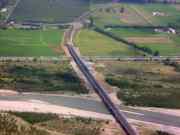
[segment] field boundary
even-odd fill
[[[15,61],[20,62],[29,61],[27,62],[32,61],[59,61],[62,60],[60,61],[66,60],[64,61],[68,60],[68,57],[66,56],[52,57],[43,57],[45,56],[37,57],[15,57],[11,56],[13,57],[0,57],[0,62],[9,61]]]

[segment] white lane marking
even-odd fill
[[[135,115],[144,116],[144,114],[140,113],[134,112],[123,110],[121,110],[122,112],[127,113],[134,114]]]

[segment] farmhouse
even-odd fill
[[[161,28],[157,28],[153,30],[156,32],[162,32],[172,34],[176,34],[176,30],[173,28],[167,28],[165,29]]]
[[[169,33],[176,34],[176,30],[172,28],[169,28],[168,31]]]
[[[2,13],[3,13],[7,12],[7,8],[2,8],[0,11]]]
[[[151,15],[156,16],[165,16],[165,13],[157,11],[151,13],[153,14]]]

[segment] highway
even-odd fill
[[[61,106],[73,109],[77,109],[81,111],[93,112],[104,115],[110,115],[106,108],[102,102],[91,97],[87,97],[83,95],[82,96],[76,95],[76,96],[49,94],[29,93],[20,93],[22,94],[0,96],[0,105],[2,101],[8,101],[12,102],[12,107],[13,106],[13,102],[20,102],[37,103],[38,105],[43,105],[56,106],[61,107]],[[171,114],[160,112],[154,112],[147,109],[147,110],[140,109],[136,108],[128,107],[121,105],[117,105],[119,109],[123,112],[128,119],[140,121],[147,123],[151,123],[165,126],[170,127],[180,128],[180,116],[177,116],[173,114]],[[53,110],[54,109],[49,108],[51,113],[59,113]],[[96,118],[93,114],[93,117],[88,114],[86,115],[89,117]],[[19,109],[18,107],[13,107],[12,110],[13,112],[13,109]],[[3,106],[0,106],[0,110],[3,110]],[[34,110],[36,111],[42,107],[39,106],[40,107]],[[102,118],[106,120],[106,116]],[[26,111],[28,110],[23,110]],[[60,113],[61,115],[61,110]]]
[[[137,135],[136,131],[135,130],[129,123],[123,113],[119,111],[119,110],[116,106],[111,100],[108,95],[106,91],[97,81],[91,73],[86,65],[81,59],[76,52],[74,47],[73,46],[73,45],[66,44],[66,45],[68,49],[70,54],[77,65],[78,67],[84,75],[96,92],[100,97],[102,101],[105,105],[106,107],[113,116],[117,122],[122,128],[127,135]]]

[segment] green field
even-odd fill
[[[142,37],[157,36],[165,36],[165,34],[157,33],[153,30],[155,29],[141,28],[106,28],[105,30],[114,34],[117,36],[120,36],[125,38],[128,37]]]
[[[150,48],[154,51],[159,51],[160,55],[163,56],[179,56],[180,54],[180,45],[170,44],[166,43],[168,44],[162,44],[156,43],[158,44],[155,43],[151,44],[150,42],[149,44],[147,43],[145,44],[140,44],[137,46],[141,46],[145,47],[145,46]]]
[[[131,4],[110,4],[106,5],[100,4],[102,5],[98,6],[95,4],[91,7],[92,10],[97,9],[93,12],[92,16],[96,25],[100,27],[104,27],[102,26],[110,24],[117,25],[149,25],[149,23],[146,19],[136,12],[134,8],[133,8]],[[124,7],[124,12],[122,13],[120,12],[122,7],[123,9]]]
[[[62,51],[63,52],[60,48],[60,44],[63,34],[63,30],[55,30],[51,29],[47,30],[28,30],[12,29],[9,29],[5,30],[0,30],[0,56],[55,56],[62,55]]]
[[[27,21],[40,22],[61,23],[65,23],[70,22],[74,20],[74,18],[78,17],[86,11],[90,10],[89,9],[89,0],[20,0],[20,1],[12,14],[9,19],[10,20],[14,20],[18,22]]]
[[[116,86],[120,88],[117,94],[118,98],[124,102],[124,104],[134,106],[148,106],[153,107],[176,108],[180,108],[180,102],[178,102],[180,97],[180,74],[179,69],[176,69],[170,66],[164,65],[160,63],[156,62],[124,62],[112,61],[109,61],[105,62],[99,62],[95,64],[97,68],[96,69],[100,72],[104,74],[107,82],[113,86]]]
[[[159,51],[160,55],[180,55],[180,39],[178,35],[172,34],[168,34],[164,32],[154,32],[154,29],[140,28],[112,28],[110,29],[108,28],[105,30],[119,37],[123,37],[123,38],[135,43],[139,46],[148,47],[152,49],[154,51]],[[129,40],[131,39],[135,39],[133,40]]]
[[[136,51],[132,48],[131,48],[124,44],[120,42],[118,42],[108,37],[96,32],[92,30],[83,29],[76,35],[75,39],[75,43],[79,48],[82,55],[91,56],[127,56],[127,55],[131,56],[140,55],[140,53]]]
[[[179,11],[180,11],[179,7],[173,5],[161,4],[124,4],[120,3],[122,4],[107,4],[109,5],[103,4],[105,5],[101,4],[100,5],[96,4],[92,5],[91,8],[92,10],[96,9],[92,16],[94,19],[96,25],[102,27],[105,25],[111,24],[114,25],[128,25],[132,26],[134,25],[147,26],[152,26],[161,25],[166,26],[170,24],[173,25],[179,25],[180,16]],[[164,16],[153,16],[153,12],[160,12],[164,14]],[[123,7],[125,11],[121,12],[121,10]]]
[[[160,4],[146,4],[144,5],[133,5],[133,8],[141,13],[142,16],[148,20],[154,25],[159,25],[166,26],[170,24],[173,25],[180,26],[179,20],[180,22],[180,16],[179,11],[174,5]],[[157,12],[157,11],[165,14],[163,15],[165,16],[153,16],[152,14],[153,12]]]

